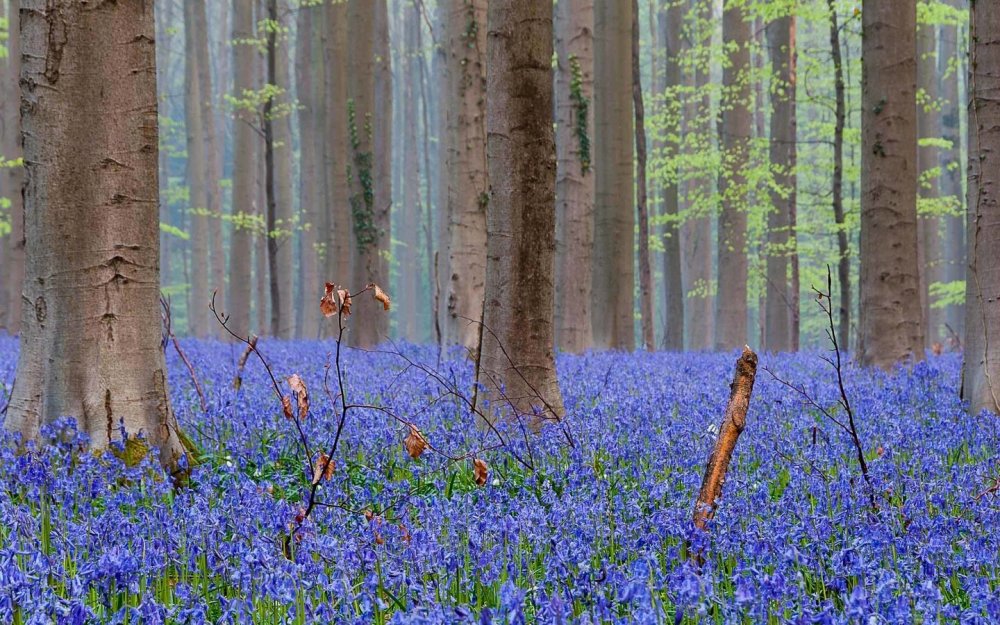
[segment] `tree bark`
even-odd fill
[[[320,144],[316,138],[319,133],[317,109],[322,103],[319,88],[322,84],[322,55],[316,53],[320,19],[324,13],[317,7],[300,7],[297,14],[295,72],[296,80],[296,98],[299,104],[297,115],[299,131],[299,207],[301,224],[300,247],[301,286],[296,314],[298,318],[296,333],[297,338],[314,339],[319,337],[320,312],[314,304],[323,280],[319,270],[320,252],[318,245],[323,228],[319,207],[321,195],[319,171],[322,166]]]
[[[964,351],[962,395],[969,403],[970,415],[975,416],[984,410],[1000,414],[1000,272],[1000,197],[997,190],[1000,180],[1000,104],[996,97],[1000,84],[1000,0],[978,0],[970,4],[969,139],[968,200],[968,272],[966,282],[966,337]]]
[[[961,178],[966,169],[963,165],[962,139],[960,125],[960,108],[966,100],[960,89],[958,77],[963,73],[966,54],[957,27],[943,24],[940,31],[941,51],[938,56],[938,74],[941,78],[942,116],[942,138],[949,142],[950,147],[939,151],[941,172],[941,196],[950,199],[958,213],[945,217],[945,252],[946,262],[945,279],[949,282],[965,281],[966,277],[967,254],[966,239],[966,212]],[[945,318],[952,348],[961,347],[955,343],[965,334],[965,305],[953,305],[945,308]],[[967,11],[967,3],[963,0],[949,0],[952,7]]]
[[[25,218],[22,194],[24,171],[22,167],[12,167],[1,170],[3,194],[10,202],[9,212],[12,232],[0,243],[5,246],[3,265],[5,273],[4,292],[0,293],[0,300],[6,298],[6,317],[0,321],[10,335],[20,333],[22,310],[22,289],[25,273]],[[11,0],[7,13],[11,18],[6,45],[8,51],[2,86],[11,99],[0,117],[3,128],[0,156],[12,160],[21,156],[21,130],[17,97],[22,54],[16,6],[19,2]]]
[[[420,147],[418,143],[419,117],[418,113],[420,72],[419,67],[419,57],[422,53],[419,44],[420,15],[418,6],[411,2],[403,10],[403,38],[402,55],[404,59],[401,76],[403,81],[402,115],[403,161],[403,198],[400,217],[402,246],[400,256],[398,290],[398,330],[401,337],[409,342],[417,342],[421,340],[419,296],[422,272],[420,268]]]
[[[556,344],[562,351],[580,353],[590,348],[593,342],[591,298],[593,269],[592,260],[594,237],[594,175],[591,159],[591,137],[593,130],[593,87],[594,55],[593,46],[594,0],[566,0],[556,4],[556,136],[557,158],[556,205],[556,301],[555,314]]]
[[[391,63],[389,22],[387,0],[375,0],[375,28],[374,129],[375,223],[379,236],[378,248],[374,251],[377,259],[366,283],[373,282],[386,289],[390,282],[389,256],[392,252],[391,245],[392,240],[391,221],[393,190],[392,177],[392,130],[393,126],[392,67]],[[373,314],[366,315],[366,320],[372,324],[371,340],[364,343],[374,345],[389,338],[390,315],[384,313],[379,305],[369,300]]]
[[[295,307],[294,294],[300,274],[296,269],[294,261],[294,233],[296,226],[294,222],[293,175],[292,167],[294,158],[291,123],[291,106],[293,102],[290,97],[291,84],[288,34],[283,31],[276,36],[274,53],[275,57],[274,84],[281,90],[275,99],[276,110],[272,110],[273,120],[274,195],[275,205],[275,230],[269,234],[274,240],[275,267],[271,271],[277,274],[271,276],[272,283],[277,282],[278,304],[277,311],[272,310],[272,332],[277,338],[292,339],[295,333]],[[275,20],[284,29],[287,25],[282,16],[290,12],[289,0],[282,0],[275,8]]]
[[[860,257],[861,264],[859,357],[862,364],[888,368],[905,359],[923,359],[924,329],[921,311],[918,260],[916,200],[917,178],[916,102],[916,9],[915,0],[865,0],[862,13],[864,35],[862,50],[862,97],[861,220]]]
[[[941,215],[933,211],[918,216],[918,228],[920,257],[922,314],[925,321],[925,347],[943,346],[946,337],[944,309],[933,306],[929,291],[932,284],[946,282],[946,262],[944,256],[943,225]],[[917,126],[919,139],[940,139],[943,135],[942,114],[938,108],[940,101],[938,74],[936,26],[924,24],[917,28],[917,67],[918,83],[925,99],[918,107]],[[941,191],[940,148],[935,145],[918,147],[918,175],[927,177],[920,186],[919,193],[920,197],[932,203],[940,203]]]
[[[653,292],[649,244],[650,235],[648,207],[648,193],[646,177],[647,157],[644,108],[640,66],[640,36],[638,0],[632,0],[632,27],[631,31],[632,51],[632,91],[635,128],[636,172],[636,202],[639,227],[639,238],[638,253],[641,329],[644,348],[648,351],[655,350],[655,337],[653,319]]]
[[[634,306],[634,231],[635,219],[633,177],[633,116],[631,96],[631,60],[632,0],[606,0],[595,4],[594,52],[594,116],[595,216],[592,301],[593,338],[596,348],[631,350],[635,349]]]
[[[738,439],[745,427],[747,413],[754,385],[758,361],[757,355],[745,345],[743,351],[737,362],[733,381],[730,386],[731,393],[713,450],[709,457],[699,494],[694,508],[693,519],[695,527],[704,531],[714,516],[722,491],[729,464]]]
[[[22,103],[27,184],[25,194],[27,251],[22,347],[6,427],[31,439],[37,437],[41,426],[63,416],[75,417],[95,448],[121,440],[120,423],[131,438],[142,431],[148,445],[158,446],[164,466],[173,467],[184,452],[170,404],[161,338],[159,292],[158,141],[153,2],[104,3],[93,7],[78,0],[27,0],[22,3],[24,60]]]
[[[329,191],[326,231],[326,257],[325,278],[320,282],[329,281],[347,286],[354,278],[353,259],[354,237],[351,210],[351,177],[352,167],[348,120],[349,97],[348,90],[348,76],[350,69],[348,59],[348,32],[349,6],[346,1],[327,5],[327,36],[325,50],[326,104],[325,108],[326,134],[326,167]]]
[[[547,419],[562,419],[564,411],[555,370],[553,319],[554,312],[555,148],[551,116],[553,99],[552,67],[553,43],[552,3],[546,0],[493,0],[489,3],[487,50],[487,123],[490,199],[487,211],[488,243],[484,324],[476,381],[484,385],[489,402],[488,415],[524,415],[532,426]]]
[[[234,112],[233,141],[232,209],[232,231],[230,243],[228,294],[226,312],[229,316],[232,329],[239,333],[250,332],[251,290],[256,290],[252,282],[252,265],[254,236],[250,221],[257,212],[257,137],[255,127],[257,121],[253,111],[239,109]],[[242,98],[244,93],[255,88],[255,50],[252,44],[245,43],[254,37],[253,0],[233,0],[232,19],[234,90],[235,97]]]
[[[209,334],[210,312],[207,308],[211,298],[208,281],[209,259],[209,233],[206,131],[203,121],[203,100],[206,96],[201,93],[198,66],[208,60],[198,54],[196,32],[204,26],[197,22],[194,2],[184,2],[185,75],[185,91],[184,104],[187,158],[186,176],[189,194],[189,216],[191,227],[191,243],[192,263],[187,315],[189,332],[196,337],[204,337]]]
[[[786,15],[771,21],[767,26],[767,41],[773,75],[769,152],[775,187],[770,192],[771,209],[768,214],[768,239],[766,294],[764,348],[775,352],[797,351],[799,307],[796,233],[794,229],[796,218],[797,184],[796,179],[796,146],[797,134],[796,111],[796,20],[794,15]]]
[[[486,69],[484,59],[486,44],[486,0],[450,0],[446,3],[447,63],[448,89],[445,101],[447,120],[447,206],[449,243],[448,248],[447,312],[444,334],[448,342],[461,345],[470,351],[479,347],[479,326],[476,322],[481,319],[484,294],[486,256],[486,211],[488,183],[486,156],[485,110]]]
[[[750,83],[748,77],[750,59],[749,48],[751,29],[740,4],[728,4],[723,11],[723,42],[729,48],[728,61],[723,70],[723,81],[721,135],[723,163],[720,179],[721,208],[718,229],[718,254],[715,347],[720,350],[728,350],[747,341],[747,291],[748,265],[746,248],[747,214],[746,200],[748,188],[745,172],[749,164],[749,145],[752,129]]]
[[[714,191],[712,177],[705,172],[695,172],[682,178],[684,211],[690,215],[681,226],[682,276],[685,299],[684,308],[687,350],[711,350],[714,346],[715,312],[715,297],[713,240]],[[692,73],[684,77],[694,94],[684,102],[682,112],[682,126],[685,131],[683,149],[687,154],[713,149],[712,141],[713,131],[711,98],[709,89],[710,73],[703,63],[696,63]],[[690,11],[693,15],[690,23],[694,39],[693,44],[699,52],[712,45],[712,4],[707,0],[692,0]]]
[[[679,203],[679,166],[674,166],[662,185],[664,228],[663,236],[664,252],[663,262],[665,311],[663,347],[670,351],[682,351],[686,324],[682,267],[682,252]],[[665,52],[663,75],[664,84],[667,89],[677,90],[682,86],[681,59],[683,45],[682,30],[686,9],[682,3],[670,2],[666,8],[657,11],[658,28]],[[680,144],[678,140],[681,120],[679,116],[668,117],[674,126],[663,141],[664,156],[668,161],[678,162]]]
[[[849,247],[843,200],[843,178],[844,162],[843,153],[846,116],[845,87],[839,28],[834,0],[828,0],[831,51],[833,64],[835,87],[835,119],[833,153],[834,164],[832,180],[832,205],[837,232],[839,301],[838,306],[838,333],[845,348],[850,345],[850,319],[852,306]]]

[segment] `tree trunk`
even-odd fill
[[[938,74],[941,78],[942,116],[942,138],[949,142],[949,148],[939,150],[941,172],[941,196],[948,199],[954,207],[954,213],[945,217],[945,255],[946,261],[945,280],[949,282],[965,281],[966,277],[967,251],[965,238],[966,232],[966,216],[961,176],[966,170],[963,164],[962,140],[960,125],[960,108],[966,100],[960,90],[958,77],[963,74],[963,64],[966,54],[957,27],[950,25],[942,25],[940,33],[941,51],[938,56]],[[953,305],[945,308],[945,320],[952,349],[959,347],[958,343],[965,332],[965,305]],[[949,5],[960,10],[968,10],[965,0],[950,0]],[[952,66],[953,59],[958,61]]]
[[[348,84],[349,63],[348,58],[348,2],[339,2],[327,5],[327,44],[325,52],[326,78],[326,149],[329,196],[327,201],[326,256],[325,278],[320,281],[330,281],[355,289],[359,287],[348,284],[353,280],[353,239],[351,205],[351,175],[352,169],[348,114],[349,105]]]
[[[386,284],[387,273],[381,252],[389,235],[386,220],[389,215],[391,185],[387,171],[383,164],[384,147],[388,146],[386,135],[391,127],[391,117],[387,116],[386,106],[392,106],[387,83],[376,101],[376,82],[384,84],[383,70],[377,60],[380,56],[387,62],[387,19],[383,0],[349,0],[349,50],[350,70],[348,116],[348,128],[351,154],[350,167],[350,196],[354,241],[354,270],[350,288],[355,291],[370,282]],[[387,319],[385,315],[358,314],[352,322],[351,344],[360,347],[373,347],[386,337]]]
[[[15,334],[20,332],[22,312],[22,286],[25,274],[25,216],[23,206],[22,190],[24,171],[20,166],[0,169],[4,197],[10,200],[9,212],[11,224],[11,232],[0,244],[7,246],[3,260],[5,271],[4,293],[0,293],[0,300],[6,298],[6,319],[0,319],[0,325],[5,326],[8,333]],[[8,159],[17,159],[21,154],[21,131],[17,99],[22,53],[20,42],[20,32],[17,26],[17,0],[12,0],[8,7],[8,14],[11,18],[6,45],[8,53],[2,88],[9,99],[0,118],[3,131],[0,155]]]
[[[278,266],[278,252],[279,244],[277,218],[277,205],[275,173],[275,120],[274,95],[266,97],[263,107],[265,187],[266,245],[269,278],[268,289],[270,297],[270,317],[268,325],[271,336],[279,337],[282,308],[282,291],[280,284]],[[273,26],[266,29],[266,84],[275,87],[279,86],[276,79],[277,61],[277,29]],[[273,25],[278,24],[277,9],[277,0],[267,0],[266,5],[267,19]],[[264,327],[262,318],[259,326]]]
[[[486,210],[488,183],[486,158],[485,109],[486,0],[449,0],[446,5],[447,30],[448,88],[445,104],[447,111],[447,155],[449,236],[446,327],[444,331],[446,339],[473,351],[479,346],[479,326],[476,322],[481,319],[484,294],[486,255]]]
[[[257,121],[253,111],[240,108],[234,111],[233,142],[232,209],[232,232],[230,244],[228,297],[226,312],[229,316],[231,328],[238,333],[250,333],[251,291],[254,287],[252,280],[252,265],[254,237],[251,221],[256,213],[257,179],[257,138],[255,127]],[[253,0],[233,0],[232,21],[234,89],[234,97],[241,98],[244,92],[255,89],[255,47],[248,42],[254,37]]]
[[[916,199],[917,177],[916,104],[915,96],[916,76],[916,0],[865,0],[862,16],[864,34],[862,52],[862,156],[861,160],[860,319],[859,356],[862,364],[888,368],[905,359],[922,359],[924,342],[918,265]]]
[[[200,92],[199,66],[208,60],[198,54],[196,32],[204,26],[198,23],[193,2],[185,2],[184,8],[185,72],[185,90],[184,105],[187,157],[186,177],[189,193],[189,210],[191,229],[191,244],[192,262],[190,288],[188,292],[188,331],[197,338],[209,335],[210,322],[208,306],[211,298],[208,282],[209,259],[208,168],[206,149],[206,131],[203,121],[203,100],[206,96]]]
[[[425,332],[435,326],[437,322],[434,306],[435,279],[434,268],[434,231],[433,216],[437,206],[434,201],[438,178],[434,174],[435,168],[441,164],[430,160],[430,148],[432,128],[436,128],[432,121],[434,117],[431,113],[432,104],[437,100],[428,88],[429,76],[425,55],[421,52],[418,67],[422,123],[421,148],[424,167],[424,187],[423,208],[421,229],[423,234],[424,250],[425,288],[420,289],[420,310],[428,321],[425,325]],[[422,28],[418,26],[416,33],[417,48],[423,52]],[[425,336],[435,337],[433,333]],[[441,342],[438,336],[437,343]]]
[[[663,236],[664,252],[663,262],[665,310],[663,348],[670,351],[681,351],[684,347],[685,319],[684,292],[682,275],[679,200],[679,167],[675,165],[662,185],[664,228]],[[664,48],[665,58],[663,77],[665,87],[676,91],[682,86],[681,57],[683,44],[682,29],[686,8],[682,3],[673,2],[657,12],[658,27]],[[680,118],[672,112],[676,109],[669,105],[671,129],[663,143],[664,156],[668,161],[678,162]]]
[[[487,414],[526,415],[529,424],[536,426],[546,419],[562,419],[564,411],[554,363],[554,346],[555,148],[552,123],[553,86],[552,77],[553,36],[552,3],[546,0],[493,0],[489,3],[487,49],[487,125],[489,176],[491,193],[487,211],[488,245],[484,323],[476,380],[484,386],[490,402]]]
[[[159,288],[158,141],[153,4],[150,0],[89,6],[74,0],[26,0],[21,4],[25,64],[22,103],[27,184],[25,194],[27,251],[22,347],[6,427],[31,439],[37,437],[41,426],[63,416],[75,417],[95,448],[121,440],[121,425],[131,438],[142,432],[148,444],[158,446],[164,466],[175,467],[183,451],[169,399],[165,361],[161,343]],[[53,27],[62,35],[53,40]]]
[[[1000,198],[997,189],[1000,184],[1000,102],[996,97],[1000,84],[1000,0],[978,0],[970,4],[969,138],[968,203],[968,276],[966,282],[966,335],[963,372],[962,395],[969,403],[970,413],[974,417],[985,409],[1000,415],[1000,306],[997,301],[1000,290]]]
[[[318,95],[318,87],[323,84],[322,75],[316,68],[322,68],[322,56],[315,53],[319,31],[317,23],[323,11],[316,7],[300,7],[297,18],[295,71],[296,75],[296,94],[299,105],[298,112],[300,157],[299,192],[300,217],[302,226],[300,242],[301,287],[296,314],[300,317],[296,333],[297,338],[314,339],[319,337],[320,312],[314,304],[323,282],[319,269],[320,251],[317,246],[321,235],[325,238],[320,217],[320,145],[316,138],[319,131],[317,120],[317,109],[323,101]]]
[[[926,323],[925,332],[926,347],[943,346],[946,337],[944,309],[933,306],[929,291],[932,284],[940,284],[946,281],[946,262],[944,256],[943,225],[939,210],[941,191],[940,148],[936,145],[918,147],[918,175],[925,177],[920,186],[920,197],[931,205],[930,211],[918,216],[918,228],[920,257],[922,314]],[[926,24],[918,26],[917,39],[917,67],[918,83],[924,95],[924,102],[918,105],[917,118],[918,138],[938,140],[943,136],[942,115],[938,107],[940,103],[938,75],[936,26]]]
[[[775,185],[770,194],[771,210],[768,214],[768,239],[764,348],[776,352],[796,351],[798,347],[798,300],[797,267],[797,248],[794,228],[797,196],[796,169],[796,21],[794,15],[786,15],[771,21],[767,26],[767,39],[773,78],[770,129],[770,159]]]
[[[563,352],[580,353],[591,347],[593,340],[591,302],[594,229],[594,175],[591,160],[591,135],[593,128],[593,44],[594,0],[567,0],[556,4],[556,40],[557,56],[555,93],[556,108],[557,179],[556,186],[556,300],[555,314],[556,344]]]
[[[274,52],[275,56],[274,83],[281,90],[274,101],[279,108],[273,112],[273,134],[275,229],[269,236],[274,239],[275,266],[271,271],[278,275],[271,275],[271,284],[276,283],[278,296],[277,310],[271,312],[274,337],[285,339],[293,338],[295,331],[295,309],[294,292],[300,273],[294,264],[294,236],[293,175],[292,166],[294,159],[290,113],[293,102],[290,96],[291,80],[289,65],[289,42],[287,33],[281,32],[276,38]],[[275,19],[284,29],[287,25],[281,15],[290,13],[289,0],[283,0],[275,9]]]
[[[631,56],[629,43],[632,29],[632,0],[606,0],[595,5],[594,49],[595,61],[594,100],[595,229],[594,236],[592,309],[593,335],[595,347],[632,351],[635,347],[634,308],[634,238],[635,210],[633,204],[633,116],[631,96]]]
[[[843,157],[844,133],[846,118],[845,88],[839,29],[834,0],[828,0],[830,39],[835,85],[835,121],[833,151],[832,204],[837,233],[839,301],[838,306],[838,335],[845,349],[850,345],[850,317],[852,308],[851,299],[850,266],[849,247],[843,200],[843,181],[844,161]]]
[[[690,350],[711,350],[714,346],[715,310],[714,295],[713,213],[714,214],[712,177],[706,172],[695,172],[691,175],[682,177],[683,185],[684,212],[691,214],[681,226],[682,276],[685,298],[684,311],[687,336],[686,348]],[[709,87],[710,73],[703,63],[696,63],[692,73],[684,77],[694,94],[687,98],[682,108],[683,150],[687,153],[694,154],[701,150],[711,150],[713,131],[711,97]],[[693,0],[690,9],[694,16],[691,25],[695,45],[701,51],[712,45],[712,4],[707,0]]]
[[[641,82],[640,59],[640,36],[638,0],[632,0],[632,27],[631,32],[632,48],[632,89],[635,130],[636,170],[637,182],[636,195],[637,214],[639,225],[639,239],[638,252],[641,331],[644,348],[648,351],[656,350],[653,317],[653,292],[649,244],[650,236],[648,206],[648,193],[646,177],[647,159],[644,104]]]
[[[747,282],[748,278],[747,241],[747,201],[748,187],[746,173],[749,163],[749,146],[752,130],[751,106],[752,100],[749,77],[751,29],[741,4],[735,3],[724,7],[722,28],[724,45],[728,48],[728,62],[723,69],[723,82],[721,132],[723,164],[720,179],[721,207],[718,230],[718,258],[715,347],[720,350],[731,350],[747,342]]]
[[[419,7],[409,3],[403,10],[403,38],[402,55],[405,60],[402,69],[402,100],[403,176],[403,198],[400,217],[400,235],[402,244],[398,276],[398,330],[401,337],[409,342],[418,342],[421,338],[419,322],[422,317],[420,313],[419,297],[422,271],[420,267],[420,175],[418,135],[419,121],[418,111],[419,97],[419,56],[422,52],[418,42],[420,23]]]

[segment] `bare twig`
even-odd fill
[[[185,365],[187,369],[200,401],[200,406],[203,413],[207,410],[207,402],[194,368],[192,364],[182,349],[178,340],[172,330],[171,309],[169,298],[165,298],[161,297],[161,305],[163,310],[163,314],[165,333],[165,338],[169,338],[182,361]]]

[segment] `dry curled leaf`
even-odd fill
[[[294,415],[292,409],[291,398],[286,395],[281,398],[283,412],[284,416],[288,419],[294,419]]]
[[[292,374],[287,381],[290,388],[297,398],[298,410],[299,419],[305,419],[308,414],[310,405],[308,392],[304,382],[298,374]]]
[[[404,440],[404,447],[411,458],[416,459],[425,451],[428,446],[426,440],[415,426],[409,425],[409,433]]]
[[[331,459],[321,451],[314,464],[313,473],[313,485],[318,484],[321,479],[328,481],[332,479],[335,469],[335,461]]]
[[[342,313],[345,318],[350,316],[351,312],[352,299],[349,291],[345,289],[339,289],[338,292]]]
[[[399,527],[401,531],[401,537],[403,541],[409,544],[412,539],[412,537],[406,526],[400,522]]]
[[[321,313],[328,318],[338,313],[338,304],[334,297],[334,293],[336,289],[336,285],[327,282],[325,285],[325,292],[320,302]]]
[[[384,311],[389,311],[391,307],[391,297],[386,293],[375,283],[371,283],[367,286],[373,290],[373,299],[383,304]]]
[[[477,486],[483,486],[487,483],[488,477],[488,465],[482,459],[476,458],[474,460],[474,476]]]
[[[369,509],[365,508],[363,512],[364,515],[367,521],[372,521],[375,516],[373,512]]]

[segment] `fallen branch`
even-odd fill
[[[745,427],[747,413],[755,379],[758,361],[757,355],[746,345],[737,363],[729,400],[717,440],[708,461],[699,495],[694,508],[693,521],[696,528],[705,532],[708,523],[714,516],[732,455],[739,437]],[[700,564],[703,558],[700,550],[693,554],[693,559]]]

